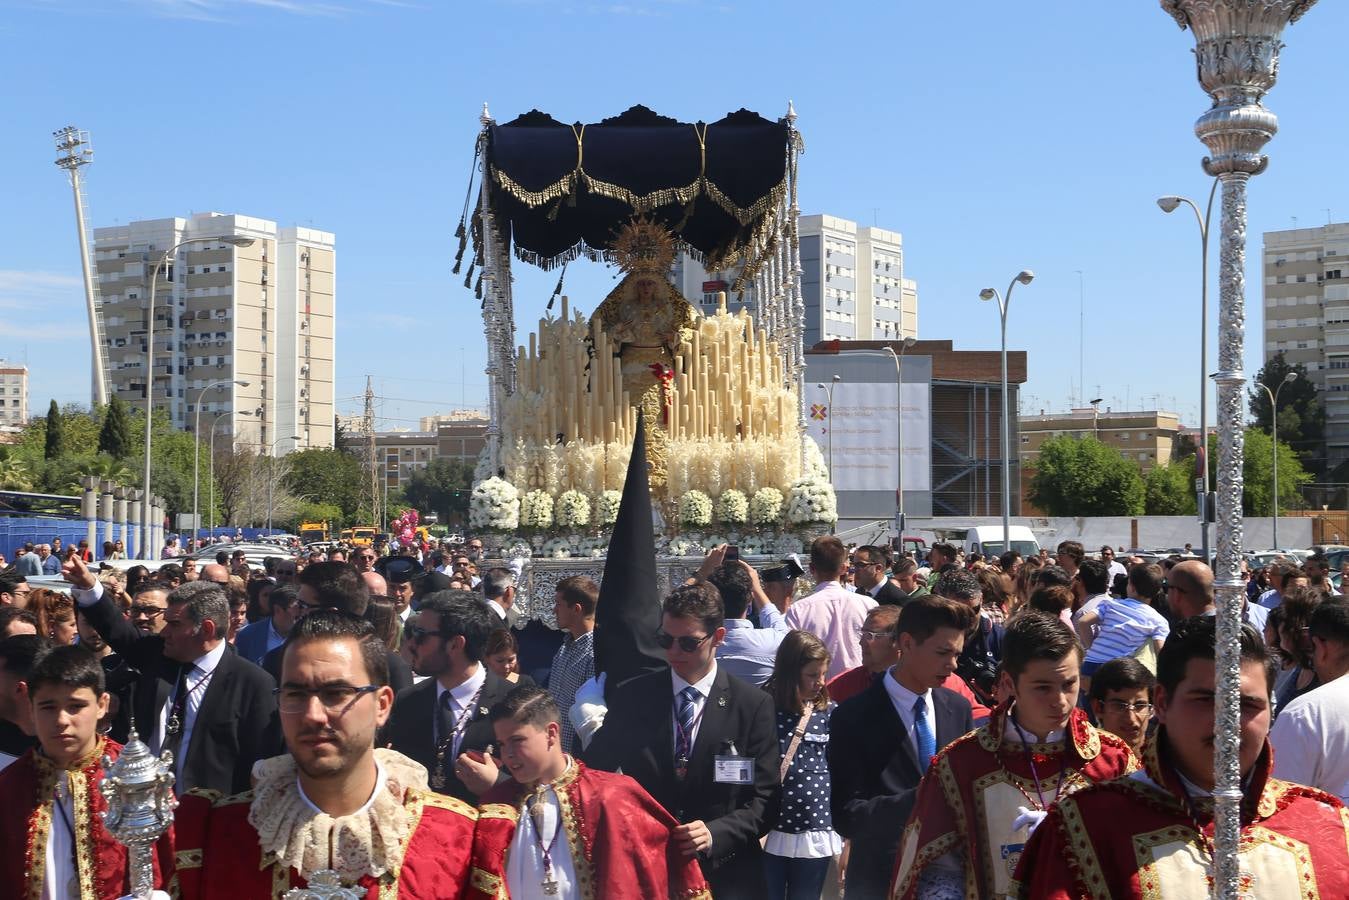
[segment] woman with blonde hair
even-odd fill
[[[829,719],[835,704],[830,702],[825,682],[831,655],[820,639],[805,631],[793,630],[783,638],[776,655],[773,673],[762,688],[773,697],[781,757],[781,808],[777,826],[764,840],[764,868],[771,900],[817,900],[821,896],[831,860],[839,854],[842,842],[832,828],[830,805],[830,778],[826,755],[829,737]]]

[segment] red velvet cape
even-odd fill
[[[1037,900],[1161,898],[1209,895],[1208,850],[1213,835],[1212,800],[1195,801],[1195,819],[1184,801],[1185,791],[1174,770],[1161,757],[1159,745],[1164,729],[1159,729],[1144,748],[1145,770],[1082,791],[1060,802],[1029,840],[1017,873],[1018,896]],[[1240,848],[1242,886],[1257,896],[1306,900],[1349,897],[1349,815],[1335,796],[1272,778],[1272,752],[1267,743],[1250,781],[1243,804]],[[1201,843],[1194,826],[1200,824],[1210,841]]]
[[[635,781],[624,775],[593,770],[576,761],[554,784],[559,797],[567,840],[577,877],[577,886],[582,900],[655,900],[666,897],[682,900],[710,900],[711,896],[696,858],[683,858],[670,837],[678,822]],[[508,897],[505,878],[506,858],[525,796],[525,788],[510,780],[483,795],[473,850],[472,900],[497,900]]]
[[[59,769],[34,747],[0,773],[0,894],[7,898],[41,898],[47,842],[52,828],[65,828],[64,822],[52,805]],[[104,775],[100,757],[105,753],[115,761],[123,746],[101,737],[90,754],[74,765],[69,773],[73,796],[76,855],[83,898],[113,900],[129,893],[128,850],[104,828],[101,814],[108,806],[99,788]],[[172,858],[172,833],[160,838],[154,858],[156,887],[163,887],[162,871]]]
[[[217,792],[195,790],[182,797],[176,820],[176,883],[180,900],[261,900],[280,897],[291,888],[306,886],[306,881],[293,868],[280,864],[274,857],[264,860],[255,829],[248,820],[253,791],[223,799]],[[369,900],[455,900],[469,896],[466,888],[476,812],[467,804],[447,796],[411,789],[405,793],[404,806],[410,813],[413,825],[400,869],[377,879],[367,874],[359,882]]]
[[[1109,780],[1137,769],[1137,761],[1126,742],[1092,726],[1080,708],[1071,712],[1063,741],[1025,746],[1004,741],[1004,732],[1011,705],[1009,700],[996,708],[985,725],[951,743],[937,755],[919,787],[914,810],[899,842],[891,896],[908,900],[918,897],[919,878],[924,868],[951,850],[964,854],[966,894],[971,897],[992,898],[1010,887],[1020,845],[992,846],[990,830],[1009,833],[1017,805],[1039,808],[1031,766],[1033,761],[1046,804],[1095,783]]]

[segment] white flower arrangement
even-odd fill
[[[546,558],[561,559],[566,559],[572,557],[572,548],[568,539],[564,537],[557,537],[544,542],[539,555]]]
[[[577,490],[569,490],[564,492],[557,498],[554,511],[554,518],[558,526],[565,529],[583,528],[590,523],[591,511],[589,497]]]
[[[508,482],[498,477],[493,477],[475,484],[470,499],[470,525],[474,530],[513,531],[519,527],[521,505],[517,489]]]
[[[485,446],[479,454],[475,463],[473,478],[475,484],[486,481],[493,476],[491,464],[489,448]]]
[[[800,525],[819,523],[830,523],[837,520],[836,496],[832,487],[828,482],[820,478],[807,476],[793,483],[787,503],[786,517],[789,524]]]
[[[773,487],[764,487],[755,492],[749,506],[749,514],[750,520],[754,525],[764,526],[777,524],[781,519],[785,500],[781,491]]]
[[[711,500],[707,494],[699,490],[689,490],[680,497],[678,503],[678,516],[681,524],[692,527],[704,527],[710,524],[712,517],[713,505]]]
[[[678,537],[670,541],[668,548],[669,555],[677,557],[698,556],[704,555],[706,551],[700,542],[688,538]]]
[[[550,528],[553,522],[553,499],[545,490],[536,489],[528,492],[520,501],[520,525],[525,528],[537,530],[544,530]]]
[[[728,489],[722,493],[718,499],[716,507],[716,516],[718,521],[728,524],[742,524],[747,521],[749,512],[749,503],[744,493],[736,489]]]
[[[821,448],[814,438],[807,435],[802,437],[804,449],[804,467],[803,478],[816,477],[821,478],[827,481],[830,477]]]
[[[616,490],[605,490],[597,497],[595,505],[595,519],[598,526],[605,528],[613,526],[617,518],[621,501],[621,493]]]

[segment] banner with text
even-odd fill
[[[818,444],[827,463],[831,454],[830,439],[832,434],[832,482],[836,491],[894,491],[897,483],[897,448],[900,430],[895,383],[862,383],[840,382],[834,386],[831,409],[827,388],[808,382],[806,391],[808,433]],[[930,420],[930,384],[903,384],[902,438],[903,442],[903,488],[907,491],[931,491]]]

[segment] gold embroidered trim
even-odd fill
[[[273,900],[282,900],[284,894],[290,890],[290,867],[278,861],[272,865],[272,894]]]
[[[477,811],[479,820],[500,819],[516,823],[519,819],[519,811],[516,807],[505,804],[493,803],[480,806]]]
[[[189,849],[175,852],[175,862],[177,870],[201,868],[203,864],[203,851],[200,849]]]
[[[553,782],[551,786],[557,799],[561,816],[561,824],[564,829],[576,876],[578,889],[583,900],[595,900],[595,886],[593,872],[590,861],[585,855],[580,832],[580,822],[576,811],[572,806],[567,787],[574,782],[580,769],[573,761],[565,773]]]
[[[89,794],[92,784],[84,771],[69,771],[68,782],[72,799],[74,835],[76,853],[77,875],[83,897],[97,897],[94,875],[95,869],[95,858]]]
[[[473,806],[457,798],[432,792],[419,792],[420,796],[424,805],[453,812],[475,821],[479,818],[479,813]]]
[[[475,866],[471,868],[470,883],[472,888],[495,897],[503,887],[504,883],[501,877]]]
[[[1071,797],[1063,799],[1056,807],[1063,823],[1063,833],[1071,859],[1072,867],[1077,870],[1078,878],[1091,892],[1092,897],[1102,900],[1110,900],[1110,893],[1101,867],[1075,801]]]
[[[44,803],[39,803],[34,813],[31,826],[31,835],[28,844],[28,860],[30,875],[28,882],[28,900],[41,900],[45,881],[45,858],[52,822],[52,799]],[[37,798],[45,796],[51,799],[54,789],[54,777],[39,778]]]

